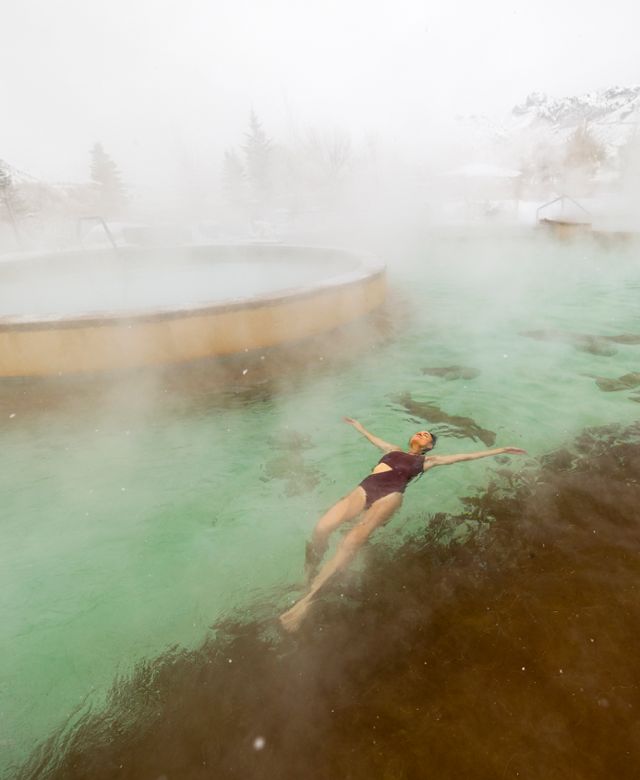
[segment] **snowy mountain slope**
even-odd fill
[[[583,95],[560,98],[553,98],[541,93],[531,93],[524,103],[512,109],[513,125],[517,127],[551,126],[557,129],[576,126],[585,122],[591,125],[611,126],[626,125],[633,127],[640,125],[640,85],[632,87],[613,87],[600,91],[590,92]]]
[[[500,119],[477,115],[457,118],[472,138],[475,146],[481,148],[490,157],[498,151],[498,159],[522,156],[524,148],[532,149],[541,143],[560,148],[577,129],[586,126],[597,141],[604,145],[610,158],[614,159],[621,147],[625,145],[634,134],[640,135],[640,85],[627,87],[613,87],[580,95],[557,98],[539,92],[531,93],[524,102],[514,107],[507,116]]]
[[[640,86],[627,87],[612,87],[604,90],[589,92],[584,95],[554,98],[541,93],[531,93],[524,102],[514,108],[504,124],[504,128],[511,137],[527,133],[537,137],[545,137],[550,141],[563,141],[579,127],[586,125],[591,133],[612,152],[624,145],[634,133],[640,131]]]

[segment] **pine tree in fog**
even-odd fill
[[[104,150],[102,144],[96,142],[91,150],[90,177],[96,188],[96,200],[95,204],[100,216],[112,217],[121,215],[126,206],[126,195],[120,172],[116,164]]]
[[[250,115],[249,130],[245,135],[246,141],[243,147],[246,163],[246,171],[255,213],[258,217],[268,204],[271,191],[271,183],[270,176],[272,144],[271,140],[267,137],[255,112],[252,110]]]
[[[224,199],[227,205],[234,209],[241,209],[246,205],[247,197],[247,178],[243,164],[238,154],[233,150],[226,150],[224,157],[222,175],[222,190]]]

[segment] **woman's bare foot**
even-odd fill
[[[280,614],[279,620],[283,628],[290,633],[297,631],[305,615],[311,604],[311,599],[307,596],[302,599],[292,607],[281,615]]]

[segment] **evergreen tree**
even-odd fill
[[[226,150],[224,157],[222,175],[222,184],[223,196],[227,204],[235,209],[242,207],[246,205],[247,193],[247,179],[244,167],[240,158],[234,150]]]
[[[260,209],[266,205],[270,195],[271,186],[270,175],[270,169],[272,146],[271,140],[267,137],[253,109],[250,114],[249,132],[245,134],[246,141],[243,147],[246,161],[246,170],[254,204]]]
[[[99,212],[99,216],[110,217],[118,216],[124,211],[126,204],[126,194],[119,170],[116,164],[104,150],[102,144],[96,142],[90,152],[91,156],[90,175],[95,186],[97,196],[95,205]]]

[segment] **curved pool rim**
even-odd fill
[[[230,355],[300,341],[335,329],[370,313],[383,303],[386,293],[385,266],[371,256],[337,248],[282,245],[216,245],[177,247],[175,253],[200,261],[227,261],[234,255],[267,263],[279,260],[307,262],[327,260],[344,262],[345,269],[322,278],[316,283],[284,288],[252,296],[224,298],[194,304],[100,312],[87,311],[66,317],[53,314],[37,316],[0,316],[0,377],[40,377],[109,372],[147,366],[159,366]],[[114,256],[112,250],[44,255],[0,264],[0,276],[8,267],[19,268],[19,263],[55,262],[61,258],[97,257],[103,262]],[[160,252],[156,249],[118,251],[117,261],[153,260]],[[161,251],[165,258],[172,250]]]

